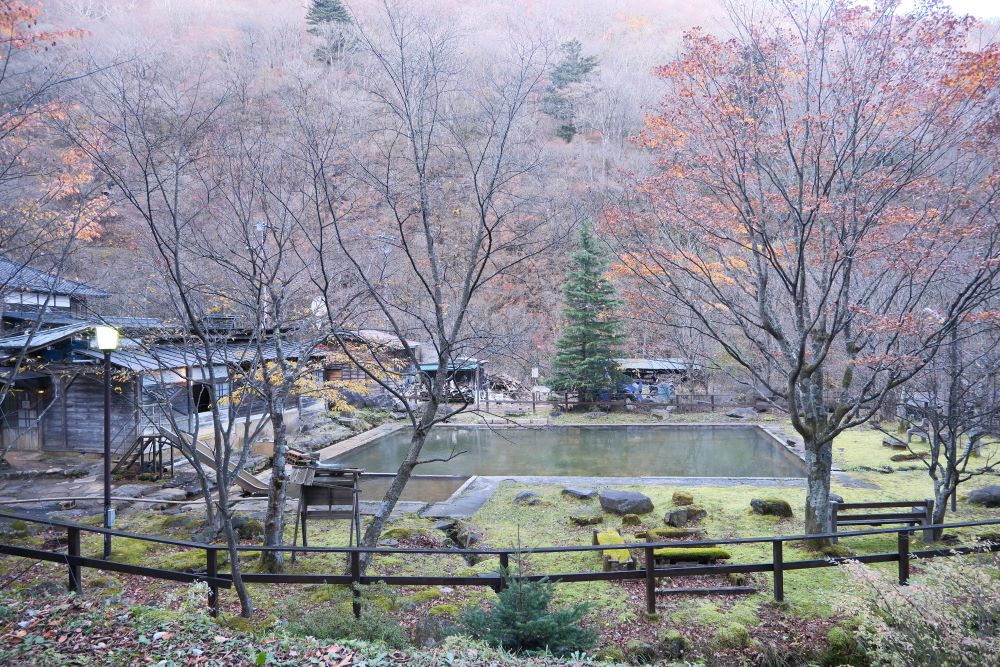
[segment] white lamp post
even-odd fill
[[[104,362],[104,463],[103,467],[104,487],[104,518],[103,525],[105,529],[110,529],[114,523],[113,511],[111,500],[111,352],[118,348],[119,340],[119,331],[113,327],[107,326],[96,326],[95,330],[96,348],[103,352]],[[110,559],[111,549],[111,536],[108,532],[104,534],[104,540],[103,559]]]

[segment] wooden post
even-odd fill
[[[68,590],[79,594],[82,592],[81,571],[80,564],[70,561],[68,565]],[[80,557],[80,528],[68,527],[68,555],[71,557]]]
[[[774,586],[774,600],[777,602],[784,602],[783,571],[783,542],[779,540],[772,541],[772,551]]]
[[[654,549],[651,547],[645,547],[645,574],[647,613],[651,615],[656,613],[656,601],[655,596],[656,592],[655,588],[656,584],[654,556]]]
[[[350,573],[352,581],[352,607],[353,613],[356,618],[360,618],[361,614],[360,592],[359,588],[360,582],[360,554],[356,548],[350,552]]]
[[[831,540],[832,543],[838,543],[839,539],[836,535],[837,531],[837,517],[839,509],[839,501],[830,501],[831,507],[831,524],[832,531],[834,535]]]
[[[908,582],[910,565],[909,560],[909,531],[903,531],[898,532],[898,577],[900,585],[906,585]]]
[[[710,400],[711,412],[715,413],[715,401],[714,394],[709,394]]]
[[[214,582],[209,582],[208,604],[211,616],[216,617],[219,615],[219,610],[218,587]],[[209,577],[215,578],[218,574],[217,549],[213,548],[206,548],[206,557],[207,565],[206,572]]]
[[[506,551],[499,555],[499,559],[501,571],[501,578],[496,591],[498,593],[504,590],[506,586],[506,576],[509,576],[509,555]]]
[[[923,522],[925,526],[933,525],[933,521],[934,499],[926,499],[925,503],[925,514]],[[930,543],[934,541],[934,530],[929,530],[925,529],[922,536],[924,543]]]

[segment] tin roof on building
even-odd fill
[[[83,283],[65,278],[54,276],[47,272],[36,269],[25,264],[0,257],[0,289],[8,289],[49,293],[56,295],[67,295],[71,296],[105,298],[110,296],[109,292]]]

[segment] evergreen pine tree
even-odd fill
[[[548,384],[557,391],[577,391],[581,401],[593,401],[602,389],[611,389],[620,377],[620,372],[614,358],[621,340],[620,323],[615,311],[619,304],[614,288],[604,276],[608,263],[592,233],[589,223],[585,223],[581,230],[580,247],[573,257],[573,266],[563,286],[564,306],[563,313],[567,323],[559,338]]]
[[[315,58],[321,62],[331,64],[344,49],[347,43],[344,28],[350,25],[351,21],[349,13],[341,0],[311,0],[306,16],[306,21],[309,25],[308,32],[313,35],[323,38],[326,44],[316,49],[314,53]]]
[[[576,110],[581,92],[578,87],[597,69],[599,61],[596,56],[583,56],[582,45],[578,40],[574,39],[559,45],[564,57],[550,70],[551,82],[542,101],[542,110],[560,122],[556,132],[557,136],[569,143],[578,131],[575,123]]]
[[[536,653],[546,651],[558,657],[590,649],[596,644],[597,632],[580,624],[588,609],[585,603],[550,610],[554,585],[545,580],[531,581],[512,576],[507,572],[501,572],[506,585],[487,611],[476,605],[467,606],[461,620],[464,628],[470,635],[513,652],[524,653]]]
[[[346,23],[350,22],[350,16],[346,9],[340,0],[312,0],[306,14],[306,21],[311,27],[309,30],[310,33],[316,34],[321,26],[333,23]]]

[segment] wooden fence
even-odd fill
[[[656,612],[656,579],[662,577],[763,573],[772,573],[774,600],[784,600],[784,572],[836,566],[848,560],[870,563],[897,562],[899,584],[907,584],[911,559],[953,556],[985,551],[1000,551],[1000,542],[973,546],[910,550],[910,537],[917,527],[838,532],[837,538],[896,533],[898,547],[892,552],[853,556],[849,558],[827,558],[791,561],[784,561],[784,545],[788,542],[820,538],[833,538],[834,534],[781,536],[689,542],[630,543],[614,546],[640,552],[644,555],[642,569],[617,571],[594,571],[525,575],[522,579],[569,583],[644,579],[647,613]],[[224,545],[170,539],[3,512],[0,517],[66,530],[67,536],[66,553],[1,543],[0,554],[66,564],[69,590],[82,593],[82,568],[90,568],[180,582],[206,582],[209,588],[208,607],[213,616],[219,612],[218,589],[232,586],[232,575],[218,570],[218,553],[227,550]],[[247,583],[276,584],[351,584],[355,591],[354,614],[360,614],[357,586],[380,582],[400,586],[485,586],[500,591],[505,583],[499,573],[475,576],[362,575],[359,556],[363,553],[391,555],[496,556],[502,568],[508,569],[511,555],[603,551],[607,546],[584,545],[499,549],[412,549],[389,547],[290,547],[239,546],[239,552],[281,551],[285,552],[347,554],[349,563],[346,574],[243,573],[242,578]],[[89,557],[81,554],[81,535],[85,532],[205,551],[205,573],[181,572]],[[762,563],[726,564],[656,567],[653,554],[658,548],[766,544],[771,544],[771,561]],[[923,526],[919,529],[947,529],[1000,525],[1000,519]]]

